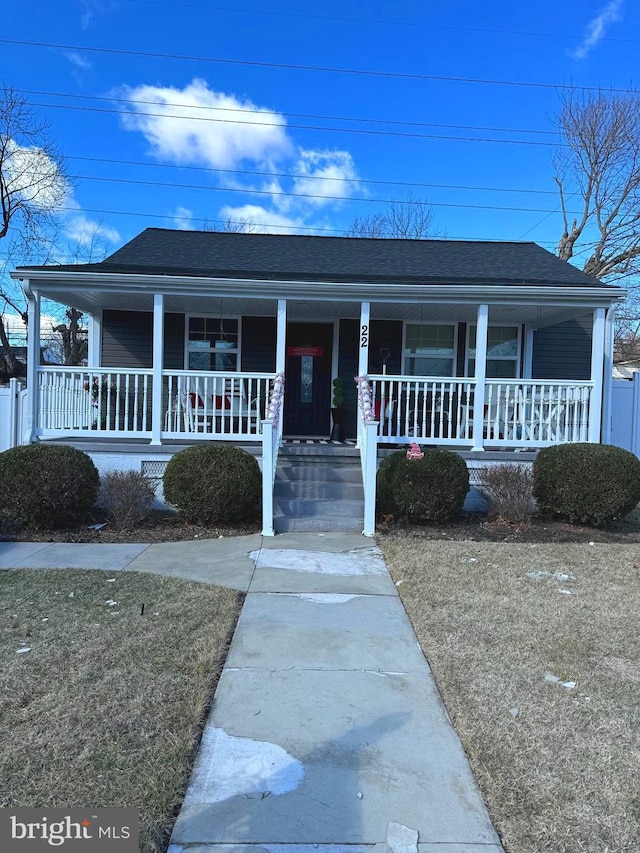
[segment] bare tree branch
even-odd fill
[[[349,229],[344,234],[349,237],[380,238],[422,239],[444,236],[435,229],[435,217],[433,209],[426,200],[415,196],[410,192],[406,201],[400,202],[390,202],[384,212],[379,212],[367,217],[358,217],[354,218]]]

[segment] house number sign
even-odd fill
[[[361,327],[361,341],[360,348],[368,348],[369,336],[369,329],[368,325],[364,324]]]

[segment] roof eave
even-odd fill
[[[418,299],[428,301],[487,301],[524,302],[539,301],[542,296],[545,301],[596,302],[616,303],[626,297],[626,290],[612,285],[532,284],[451,284],[403,282],[353,282],[226,278],[147,274],[76,272],[22,268],[11,273],[13,279],[30,282],[33,289],[62,290],[72,284],[110,292],[183,294],[202,295],[204,287],[214,295],[228,294],[230,286],[235,297],[288,298],[309,298],[308,288],[313,287],[313,299],[347,301],[405,301],[414,302]]]

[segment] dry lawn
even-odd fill
[[[0,806],[131,806],[141,812],[141,851],[164,850],[188,777],[201,726],[239,612],[240,596],[231,590],[145,574],[69,570],[61,571],[19,570],[0,574]],[[32,651],[17,655],[24,642]]]
[[[446,707],[463,742],[490,811],[508,853],[592,853],[637,853],[640,849],[640,549],[638,545],[582,544],[521,544],[429,541],[401,538],[381,541],[398,589],[435,676]],[[575,577],[565,582],[549,577],[532,581],[527,571],[565,572]],[[547,672],[577,686],[571,690],[545,680]]]

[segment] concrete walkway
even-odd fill
[[[144,546],[0,543],[0,567],[62,568],[71,566],[156,572],[249,590],[211,709],[185,800],[173,831],[169,853],[362,853],[372,848],[399,853],[500,853],[502,849],[479,794],[460,743],[446,715],[428,667],[379,550],[357,534],[286,534],[268,540],[258,536]]]

